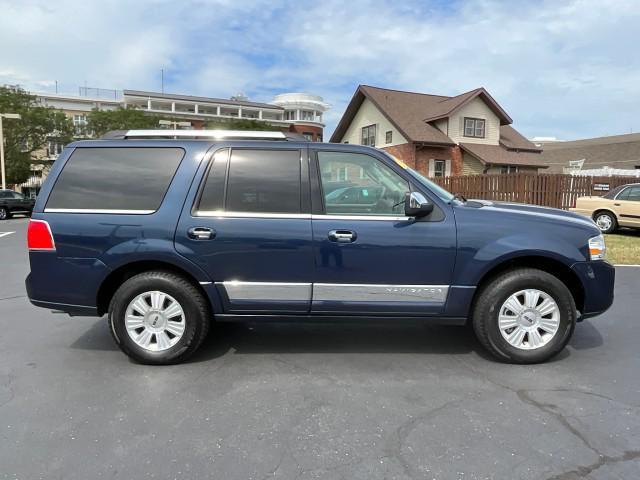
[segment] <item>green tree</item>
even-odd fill
[[[39,106],[36,102],[36,98],[19,88],[7,87],[0,87],[0,113],[17,113],[21,115],[21,120],[4,119],[3,128],[5,144],[5,160],[7,183],[12,184],[24,183],[29,177],[31,163],[36,163],[37,159],[32,158],[33,153],[43,148],[51,137],[55,137],[59,142],[68,143],[73,139],[73,125],[70,119],[63,113],[52,108]]]
[[[88,116],[87,130],[98,137],[112,130],[149,129],[153,129],[158,128],[158,122],[162,117],[147,114],[143,111],[131,106],[121,107],[114,110],[103,110],[93,109]]]

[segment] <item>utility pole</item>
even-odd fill
[[[19,119],[22,117],[18,114],[0,113],[0,167],[1,173],[2,189],[6,189],[6,176],[5,172],[4,151],[4,143],[2,118],[13,119]]]

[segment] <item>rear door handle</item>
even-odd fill
[[[188,237],[195,240],[210,240],[215,238],[216,233],[213,229],[205,227],[193,227],[188,230]]]
[[[341,243],[353,243],[357,239],[357,235],[354,231],[346,230],[331,230],[328,234],[329,240],[334,242]]]
[[[614,203],[614,206],[621,206],[621,204],[619,203]]]

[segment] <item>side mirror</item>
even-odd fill
[[[423,217],[430,214],[435,206],[426,199],[424,195],[419,192],[409,192],[405,194],[405,216],[412,217]]]

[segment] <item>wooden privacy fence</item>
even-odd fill
[[[452,193],[460,194],[469,199],[481,199],[532,204],[551,207],[566,209],[574,205],[577,198],[581,196],[595,195],[600,196],[620,185],[637,182],[638,178],[630,177],[598,177],[576,176],[561,174],[532,174],[519,173],[513,174],[479,175],[440,177],[432,180]]]

